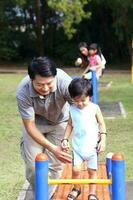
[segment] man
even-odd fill
[[[64,137],[64,133],[67,123],[69,116],[69,106],[68,102],[71,103],[71,99],[69,95],[68,89],[71,79],[65,72],[60,69],[56,69],[55,63],[46,57],[40,57],[33,60],[28,67],[28,75],[20,83],[17,89],[17,95],[16,93],[18,108],[23,122],[23,126],[21,142],[21,152],[25,163],[26,173],[26,178],[29,182],[34,190],[34,174],[35,158],[38,153],[44,152],[48,155],[49,161],[49,170],[52,178],[59,178],[63,168],[63,163],[71,162],[71,156],[65,152],[63,152],[60,146],[62,138]],[[49,187],[49,198],[51,200],[56,188],[54,185]]]

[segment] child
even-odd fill
[[[98,80],[101,75],[102,77],[103,72],[105,69],[106,60],[105,59],[100,49],[96,43],[92,43],[89,47],[86,42],[82,42],[80,43],[79,44],[79,48],[80,54],[81,56],[76,60],[75,64],[76,66],[80,66],[81,68],[85,68],[85,71],[83,73],[83,77],[87,78],[89,76],[85,75],[89,72],[90,68],[92,70],[96,70],[97,74],[97,76]]]
[[[89,69],[94,70],[96,71],[97,79],[99,79],[102,75],[102,70],[105,69],[106,60],[105,59],[103,56],[99,47],[96,43],[94,43],[89,46],[88,55],[89,65]]]
[[[72,178],[76,179],[80,178],[82,162],[87,161],[88,175],[90,179],[97,179],[97,153],[101,152],[105,150],[106,136],[106,129],[102,114],[99,106],[89,101],[92,95],[92,87],[90,81],[82,78],[73,79],[69,86],[69,91],[70,95],[73,100],[73,104],[70,107],[70,118],[66,129],[64,138],[61,143],[61,147],[66,151],[70,150],[69,149],[69,145],[68,140],[72,132],[72,143],[73,157],[73,161]],[[74,185],[73,189],[68,195],[67,199],[72,200],[77,199],[81,192],[80,185]],[[99,200],[96,196],[96,184],[89,184],[89,191],[88,200]],[[98,140],[100,135],[100,141]]]

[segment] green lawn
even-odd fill
[[[15,96],[15,92],[17,84],[21,80],[24,75],[14,74],[0,74],[0,200],[15,200],[23,184],[24,180],[24,166],[20,156],[19,149],[19,142],[20,134],[21,120],[17,111]],[[100,101],[121,101],[123,104],[127,113],[127,118],[125,119],[121,118],[113,120],[106,120],[108,134],[107,147],[107,152],[120,152],[124,153],[126,161],[126,179],[133,179],[133,118],[133,86],[130,82],[130,76],[126,74],[116,74],[112,75],[105,75],[101,81],[113,81],[111,88],[107,89],[106,88],[100,89]]]

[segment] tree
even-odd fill
[[[48,3],[49,6],[54,9],[60,20],[60,21],[59,25],[63,27],[65,32],[69,38],[72,38],[73,34],[76,33],[76,29],[75,25],[80,23],[83,18],[89,18],[91,14],[90,12],[84,10],[84,6],[88,4],[88,1],[86,0],[54,0],[49,0]]]
[[[116,34],[118,35],[119,41],[127,40],[126,41],[127,45],[129,54],[131,55],[132,38],[133,36],[133,4],[132,0],[107,0],[107,3],[112,11],[113,20],[113,24],[112,24],[115,29]]]
[[[15,30],[14,27],[14,19],[16,19],[16,3],[18,3],[18,5],[22,5],[23,4],[23,0],[18,1],[16,0],[8,0],[4,1],[0,1],[0,58],[2,59],[9,60],[18,56],[15,40],[13,39]]]
[[[80,24],[80,30],[84,29],[85,30],[80,32],[80,39],[84,33],[84,37],[88,37],[89,42],[90,41],[94,41],[100,43],[104,48],[108,58],[112,61],[113,60],[121,60],[125,61],[129,60],[129,55],[131,55],[131,41],[133,33],[133,5],[132,0],[125,0],[127,1],[121,0],[94,0],[89,3],[87,8],[92,14],[90,20],[83,20]]]

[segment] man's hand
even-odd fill
[[[61,146],[57,146],[53,149],[52,153],[53,152],[57,159],[64,163],[71,163],[72,161],[72,156],[66,152],[62,150],[64,149],[61,148]]]

